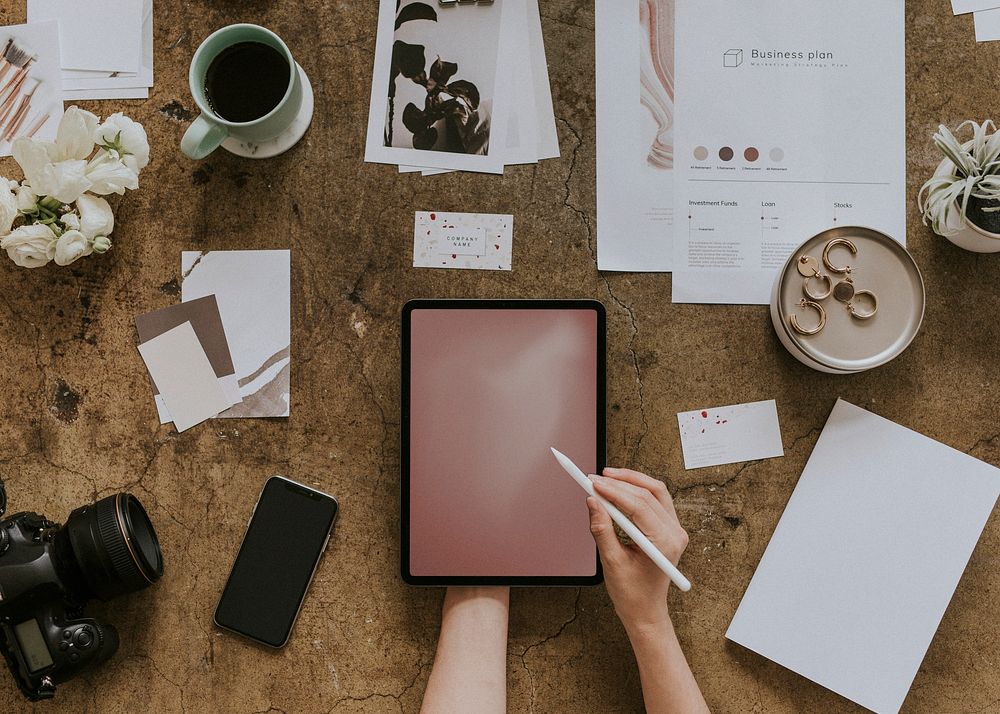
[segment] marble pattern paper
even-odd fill
[[[243,401],[218,415],[222,418],[287,417],[290,413],[290,252],[286,250],[261,250],[257,251],[183,251],[182,256],[182,301],[187,301],[213,294],[216,296],[238,379]]]

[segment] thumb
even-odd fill
[[[604,507],[594,497],[587,497],[587,503],[590,515],[590,529],[601,555],[602,559],[606,561],[618,558],[623,551],[623,547],[615,531],[612,519]]]

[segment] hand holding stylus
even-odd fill
[[[605,469],[606,477],[594,476],[592,481],[564,454],[550,447],[553,454],[562,467],[591,497],[588,501],[594,500],[605,510],[607,515],[626,533],[636,546],[658,568],[683,591],[690,591],[691,583],[678,569],[675,563],[666,556],[661,544],[650,538],[643,524],[638,521],[634,523],[629,519],[638,516],[655,532],[661,524],[657,507],[667,503],[675,521],[676,517],[671,498],[664,484],[641,473],[622,469]],[[607,499],[604,491],[597,489],[598,483],[603,483],[607,476],[617,477],[622,483],[609,492],[618,499]],[[686,533],[681,529],[685,539],[681,552],[686,544]],[[657,536],[662,540],[662,531]],[[621,508],[616,502],[620,498]],[[603,561],[604,551],[602,547],[601,552]]]

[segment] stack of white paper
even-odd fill
[[[153,83],[153,16],[152,0],[100,0],[96,2],[81,3],[76,0],[27,0],[28,23],[55,21],[59,23],[59,42],[61,53],[63,98],[70,101],[86,99],[129,99],[146,98]]]
[[[401,172],[421,172],[426,175],[456,170],[502,174],[505,166],[532,163],[560,155],[537,0],[441,4],[426,0],[381,0],[365,160],[369,162],[398,164]]]
[[[952,10],[955,15],[973,13],[976,39],[978,42],[1000,40],[1000,0],[951,0]]]

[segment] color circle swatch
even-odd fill
[[[743,150],[743,158],[746,163],[756,163],[762,159],[762,151],[758,147],[750,146]],[[692,152],[693,158],[701,163],[707,161],[711,155],[711,150],[703,145],[697,145]],[[718,159],[727,163],[733,161],[737,154],[733,147],[727,145],[718,149]],[[785,152],[781,147],[770,148],[767,155],[772,163],[781,163],[785,158]]]

